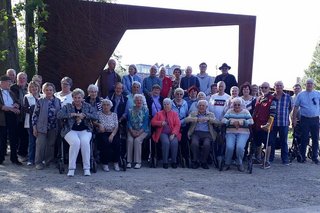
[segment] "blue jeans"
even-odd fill
[[[33,134],[33,129],[32,127],[28,129],[29,140],[28,149],[28,162],[31,162],[33,165],[35,162],[35,158],[36,142],[36,138]]]
[[[272,130],[270,133],[270,140],[272,141],[270,157],[270,161],[271,163],[274,159],[275,155],[275,149],[276,141],[278,133],[279,133],[279,140],[281,148],[281,155],[282,163],[287,163],[289,162],[288,155],[289,151],[288,150],[288,145],[287,141],[288,133],[288,126],[273,126]]]
[[[318,145],[319,133],[319,117],[308,118],[308,117],[301,116],[300,125],[301,123],[301,142],[300,151],[302,156],[302,160],[305,160],[306,156],[306,148],[309,143],[309,133],[311,134],[312,144],[312,159],[313,161],[317,161],[318,155],[318,151],[319,143]]]
[[[238,165],[242,165],[242,161],[244,154],[244,149],[246,145],[247,141],[249,137],[249,134],[239,133],[226,133],[226,144],[225,161],[226,165],[230,165],[232,160],[233,155],[235,146],[236,146],[236,150],[237,162]]]
[[[161,133],[160,138],[160,139],[162,146],[162,153],[163,163],[168,163],[169,151],[171,152],[171,157],[172,163],[176,163],[177,161],[178,144],[178,140],[176,136],[173,140],[174,141],[170,141],[169,139],[169,135],[167,134]]]

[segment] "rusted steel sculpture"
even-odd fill
[[[74,0],[46,0],[49,17],[48,21],[43,24],[47,32],[47,38],[44,49],[39,54],[39,73],[43,76],[44,80],[52,82],[59,86],[60,79],[64,76],[70,76],[74,81],[74,87],[79,87],[85,89],[89,84],[94,82],[104,67],[126,30],[139,29],[173,28],[188,27],[221,26],[239,25],[239,46],[238,79],[239,85],[246,81],[251,82],[252,74],[256,17],[252,16],[192,11],[167,9],[104,3]]]

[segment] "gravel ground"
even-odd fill
[[[220,172],[212,167],[208,170],[198,169],[199,170],[177,168],[165,170],[160,167],[155,169],[143,167],[139,170],[131,169],[124,172],[116,172],[112,170],[108,173],[104,172],[99,168],[98,172],[90,177],[83,176],[80,166],[73,178],[68,178],[65,174],[61,175],[54,166],[39,171],[32,167],[11,165],[7,160],[0,168],[0,212],[274,212],[320,212],[320,166],[313,164],[309,161],[305,164],[299,164],[295,162],[288,167],[280,164],[278,155],[276,160],[271,169],[263,170],[255,166],[252,175],[238,172],[235,167],[228,171]]]

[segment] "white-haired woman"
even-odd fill
[[[88,103],[97,111],[101,111],[102,109],[101,102],[102,98],[97,96],[99,95],[98,94],[99,90],[97,85],[91,84],[87,87],[88,96],[84,99],[86,103]]]
[[[137,94],[141,94],[141,83],[137,81],[134,81],[132,85],[132,93],[128,95],[127,96],[128,99],[126,104],[126,108],[125,112],[128,113],[128,110],[133,108],[134,104],[135,106],[134,99],[134,95]],[[147,106],[146,99],[144,95],[143,97],[143,105],[146,106]]]
[[[74,174],[76,167],[76,161],[80,148],[81,150],[82,160],[83,164],[84,176],[91,176],[90,169],[90,142],[92,135],[93,128],[92,121],[97,119],[96,115],[94,114],[95,110],[91,106],[91,105],[83,101],[85,95],[83,90],[77,88],[72,91],[73,102],[65,105],[58,113],[57,117],[60,119],[65,119],[63,127],[61,131],[61,135],[67,142],[70,146],[69,151],[69,170],[67,175],[70,177],[74,176]]]
[[[132,93],[132,84],[134,81],[138,81],[141,85],[142,81],[141,78],[136,74],[137,72],[137,67],[133,64],[131,64],[128,69],[129,74],[124,76],[123,76],[122,80],[123,88],[123,92],[127,95]]]
[[[117,113],[111,112],[113,105],[112,101],[107,99],[103,99],[102,102],[102,111],[98,111],[98,122],[95,123],[98,131],[97,137],[100,149],[100,160],[103,166],[103,170],[107,172],[109,171],[109,163],[114,163],[114,168],[116,171],[120,171],[118,162],[120,157],[120,140],[118,132],[118,118]]]
[[[197,105],[198,101],[202,100],[206,100],[206,96],[204,92],[199,92],[197,96],[197,101],[192,103],[189,109],[189,113],[193,112],[198,110]],[[212,111],[211,108],[210,104],[207,109],[207,110]]]
[[[225,159],[226,169],[229,169],[234,151],[235,147],[236,147],[237,162],[238,170],[242,172],[244,171],[244,167],[242,161],[244,154],[244,149],[250,134],[249,126],[253,124],[253,120],[250,113],[247,109],[243,109],[241,106],[242,102],[241,98],[238,97],[231,100],[232,107],[226,112],[222,121],[226,126],[226,146]]]
[[[157,112],[155,116],[151,119],[151,125],[156,129],[152,136],[154,142],[157,143],[160,141],[162,146],[162,150],[163,168],[168,169],[168,163],[169,151],[171,151],[171,164],[172,168],[177,168],[177,159],[178,143],[181,139],[180,126],[181,126],[178,114],[172,110],[172,100],[166,97],[163,102],[163,110]]]
[[[238,87],[236,86],[232,86],[230,90],[231,95],[229,99],[227,100],[225,105],[224,112],[225,114],[229,109],[233,108],[232,100],[235,98],[239,97],[239,93],[240,91]],[[241,102],[241,108],[246,108],[243,100],[241,99],[240,98]]]
[[[148,108],[143,105],[144,96],[140,94],[135,94],[133,99],[135,105],[128,111],[127,118],[127,126],[128,130],[127,141],[127,168],[131,168],[133,162],[135,165],[134,169],[140,169],[141,165],[142,143],[144,139],[148,134],[149,130],[149,115]],[[134,150],[134,155],[133,153]]]

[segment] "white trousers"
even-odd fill
[[[81,131],[77,131],[71,130],[64,137],[70,146],[69,151],[69,169],[76,169],[76,162],[79,151],[81,148],[81,152],[83,164],[83,169],[85,170],[90,169],[90,142],[92,135],[92,133],[85,130]]]

